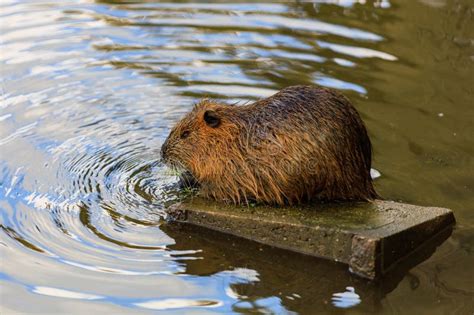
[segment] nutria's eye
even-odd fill
[[[180,136],[181,139],[185,139],[186,138],[190,135],[190,131],[186,131],[188,130],[184,131],[183,131]]]
[[[213,128],[217,128],[220,125],[221,121],[220,116],[219,118],[217,114],[215,111],[209,110],[204,113],[204,119],[207,125]]]

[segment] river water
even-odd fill
[[[1,314],[25,313],[64,314],[174,313],[179,314],[233,313],[474,314],[474,6],[472,1],[425,0],[413,1],[320,1],[313,3],[234,3],[192,4],[184,2],[166,3],[147,1],[2,1],[0,5],[1,27],[0,176],[0,310]],[[203,96],[238,103],[267,96],[287,85],[315,83],[339,89],[351,99],[366,122],[374,147],[374,166],[382,174],[376,181],[376,188],[384,198],[419,204],[453,208],[458,223],[451,237],[427,260],[403,274],[380,283],[369,283],[347,273],[345,266],[297,255],[202,230],[179,230],[164,223],[163,207],[179,198],[172,188],[177,179],[159,161],[159,149],[174,122]]]

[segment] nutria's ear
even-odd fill
[[[211,110],[207,110],[204,114],[204,120],[208,126],[213,127],[211,128],[216,128],[220,125],[221,121],[220,117],[218,115],[215,111]]]

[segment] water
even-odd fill
[[[145,1],[3,1],[1,5],[0,202],[1,312],[74,313],[213,313],[218,312],[253,313],[338,313],[340,307],[353,314],[381,313],[428,314],[472,314],[474,307],[474,109],[474,9],[472,1],[423,0],[392,3],[388,1],[323,1],[316,3],[216,3],[212,4],[160,3]],[[405,273],[375,285],[349,275],[342,265],[299,256],[213,233],[190,229],[181,230],[163,223],[163,206],[178,199],[172,188],[177,179],[159,163],[159,149],[173,123],[201,97],[241,102],[267,96],[288,85],[317,83],[342,90],[353,101],[365,120],[374,145],[374,166],[382,175],[376,181],[377,191],[386,198],[419,204],[453,208],[458,222],[453,235],[426,261]],[[361,300],[356,303],[333,303],[332,297],[350,286]]]

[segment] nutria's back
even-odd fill
[[[253,201],[275,204],[293,204],[313,200],[368,200],[377,197],[370,178],[371,156],[371,145],[364,125],[357,111],[344,96],[332,90],[315,86],[292,86],[284,89],[270,97],[245,106],[236,106],[220,104],[205,100],[200,103],[174,127],[162,148],[163,159],[169,164],[189,171],[200,185],[200,192],[205,196],[224,201],[237,203]]]

